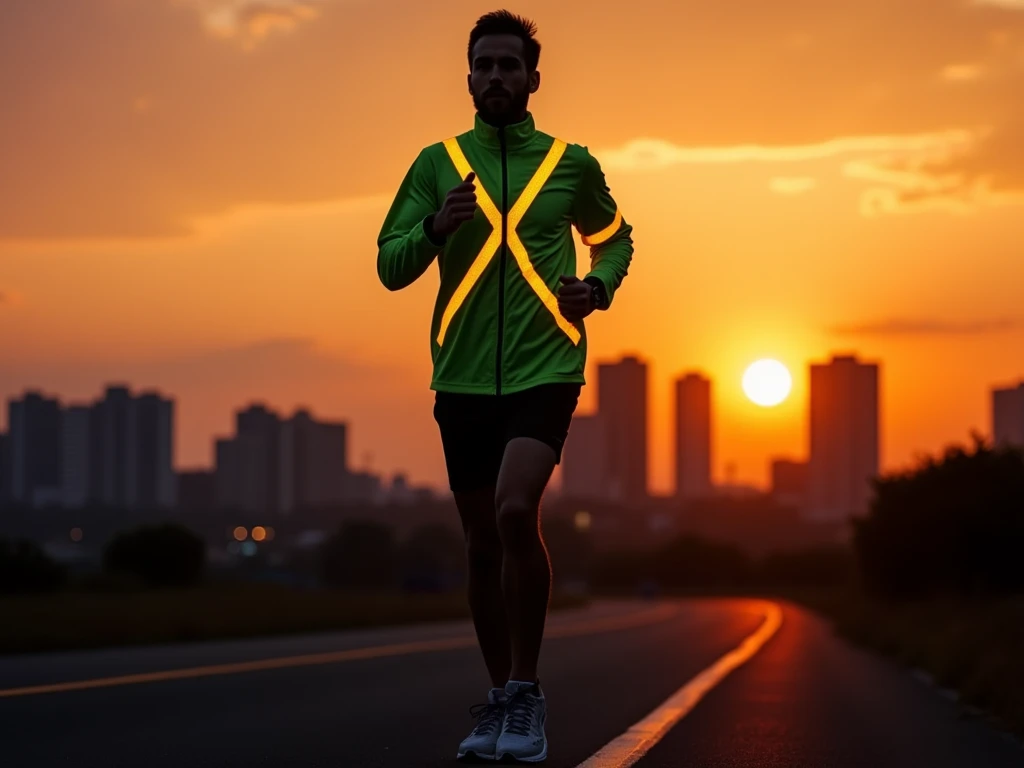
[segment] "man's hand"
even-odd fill
[[[558,304],[561,315],[571,322],[577,322],[583,319],[593,312],[595,308],[593,299],[592,286],[574,276],[561,275],[559,279],[562,284],[558,292]]]
[[[463,182],[449,191],[440,210],[433,216],[432,230],[439,237],[446,238],[455,232],[461,224],[472,219],[475,213],[477,201],[473,181],[476,175],[471,171]]]

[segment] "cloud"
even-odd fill
[[[1024,123],[979,133],[977,141],[969,145],[952,147],[951,151],[902,155],[891,154],[846,162],[842,171],[847,177],[876,184],[863,192],[860,203],[861,213],[870,216],[889,213],[913,213],[931,210],[943,210],[956,213],[971,213],[981,208],[1024,204]]]
[[[811,190],[817,186],[817,180],[812,177],[780,177],[772,178],[769,185],[772,191],[778,194],[787,195],[798,195]]]
[[[204,26],[208,33],[219,38],[237,40],[245,49],[250,49],[273,33],[292,31],[302,23],[317,18],[321,0],[178,0],[195,6],[201,15]]]
[[[974,0],[974,5],[985,6],[993,6],[1013,10],[1024,10],[1024,0]]]
[[[830,332],[837,335],[852,336],[964,335],[975,335],[1016,330],[1024,327],[1024,323],[1019,319],[1009,318],[969,321],[948,321],[936,319],[893,319],[857,324],[842,324],[831,327]]]
[[[972,146],[977,141],[977,132],[963,128],[943,131],[902,135],[871,135],[838,137],[815,143],[770,146],[758,144],[745,144],[729,146],[680,146],[664,140],[646,138],[633,140],[618,148],[607,149],[598,153],[602,166],[609,169],[632,171],[658,170],[681,164],[725,164],[749,162],[778,163],[811,161],[851,154],[880,153],[925,153],[946,155],[956,150]]]

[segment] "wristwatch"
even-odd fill
[[[583,280],[592,287],[592,297],[595,309],[600,310],[605,310],[608,306],[608,299],[603,282],[599,278],[592,276],[588,276]]]

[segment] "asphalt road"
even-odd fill
[[[350,768],[454,766],[457,743],[473,725],[467,709],[482,699],[488,687],[468,624],[456,623],[352,633],[110,651],[0,658],[0,765],[11,768],[121,768],[272,766]],[[786,603],[779,628],[751,658],[718,681],[636,764],[641,767],[874,768],[1004,768],[1024,766],[1024,748],[975,718],[964,717],[947,697],[901,668],[857,650],[835,638],[819,619]],[[740,646],[764,624],[766,606],[759,601],[718,599],[657,603],[600,603],[586,610],[551,616],[540,676],[549,701],[550,768],[575,768],[648,715],[681,689]]]

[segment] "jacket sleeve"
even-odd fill
[[[377,272],[382,284],[388,289],[394,291],[408,286],[424,273],[444,245],[430,241],[426,229],[426,219],[436,213],[439,208],[436,192],[433,164],[424,149],[418,156],[407,173],[384,221],[378,240]]]
[[[617,289],[627,274],[633,253],[632,228],[623,218],[611,194],[598,161],[588,151],[576,195],[573,214],[573,223],[582,236],[583,243],[591,248],[591,270],[585,277],[596,277],[602,281],[610,304]]]

